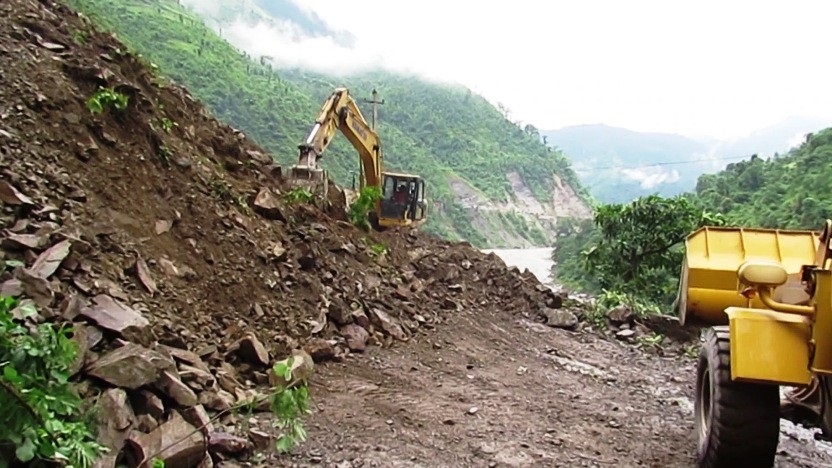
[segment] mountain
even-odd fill
[[[554,224],[559,217],[589,218],[588,197],[565,155],[540,143],[539,136],[520,129],[483,98],[461,86],[431,83],[416,78],[377,71],[336,77],[294,69],[276,69],[268,56],[256,56],[236,48],[218,36],[224,26],[242,20],[264,27],[256,18],[266,15],[270,20],[304,36],[303,27],[287,19],[271,17],[268,11],[252,0],[200,1],[191,12],[172,0],[70,0],[70,4],[118,34],[122,41],[154,63],[167,76],[186,86],[218,116],[269,150],[280,165],[296,163],[297,145],[306,137],[326,96],[337,86],[349,85],[366,117],[372,112],[362,100],[376,87],[387,101],[380,109],[380,128],[388,169],[420,173],[428,182],[428,197],[433,201],[426,229],[450,240],[464,239],[479,247],[517,247],[550,244],[554,238]],[[338,184],[350,187],[353,173],[359,170],[355,152],[339,134],[323,158],[323,164]],[[197,13],[214,17],[219,23],[209,28]]]
[[[818,229],[826,218],[832,218],[832,128],[827,128],[813,135],[796,148],[783,155],[768,158],[754,157],[740,162],[729,164],[725,170],[715,174],[707,174],[700,177],[695,188],[695,198],[706,208],[724,213],[730,224],[755,227],[766,227]]]
[[[639,132],[603,125],[586,125],[567,127],[557,130],[541,131],[549,144],[564,151],[572,162],[574,168],[593,196],[606,203],[626,202],[640,196],[656,193],[667,197],[694,190],[699,175],[717,172],[725,168],[727,164],[747,158],[754,154],[762,157],[784,152],[803,141],[805,134],[832,124],[822,119],[802,116],[792,116],[773,125],[759,129],[747,136],[731,140],[696,138],[673,134]]]
[[[705,168],[699,163],[686,163],[693,159],[704,159],[709,144],[679,135],[638,132],[616,127],[598,124],[573,126],[555,130],[541,131],[548,143],[568,155],[576,171],[593,195],[602,202],[609,203],[625,202],[642,195],[653,193],[670,196],[692,188],[700,171],[691,174],[691,166]]]

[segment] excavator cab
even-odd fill
[[[393,173],[383,172],[382,177],[382,197],[379,203],[379,209],[378,224],[382,227],[393,227],[420,224],[425,219],[427,203],[425,199],[425,184],[423,179],[416,175],[400,173]]]

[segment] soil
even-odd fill
[[[449,243],[412,229],[365,233],[345,221],[343,202],[290,203],[284,196],[290,189],[270,156],[242,133],[218,121],[185,90],[151,72],[147,63],[65,6],[48,0],[5,0],[0,3],[0,249],[3,262],[0,281],[4,293],[35,301],[40,312],[35,320],[65,322],[87,331],[87,348],[74,378],[86,398],[99,405],[102,393],[120,404],[108,406],[124,423],[110,443],[115,458],[126,438],[141,441],[180,426],[179,414],[216,413],[219,393],[235,404],[268,387],[268,364],[303,348],[317,363],[310,390],[316,406],[308,422],[309,440],[286,457],[268,451],[232,450],[252,424],[270,431],[267,412],[249,417],[225,413],[207,434],[197,459],[182,466],[290,466],[689,466],[692,459],[692,362],[683,352],[689,333],[668,346],[639,349],[636,338],[658,328],[630,323],[628,338],[598,333],[585,322],[583,306],[540,284],[537,279],[463,243]],[[101,369],[117,351],[149,364],[151,354],[145,347],[173,355],[163,380],[136,388]],[[786,427],[779,459],[783,467],[832,464],[832,456],[803,433]],[[127,109],[93,113],[86,104],[101,86],[128,95]]]

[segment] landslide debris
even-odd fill
[[[367,234],[344,221],[342,204],[289,203],[288,189],[271,157],[238,131],[218,121],[185,90],[153,73],[153,67],[64,5],[46,0],[6,0],[0,4],[0,240],[2,293],[35,303],[40,313],[33,320],[70,323],[81,354],[73,378],[99,411],[99,439],[112,449],[100,466],[133,465],[152,455],[172,466],[205,466],[267,446],[272,435],[257,427],[246,428],[235,414],[213,415],[256,397],[270,384],[269,365],[295,352],[318,361],[344,359],[371,346],[393,346],[439,324],[458,311],[497,307],[561,326],[576,326],[575,315],[557,312],[564,300],[529,274],[507,269],[495,255],[484,255],[466,243],[450,244],[412,230]]]

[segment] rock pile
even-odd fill
[[[366,233],[343,221],[343,207],[292,203],[273,159],[239,132],[217,121],[186,91],[156,75],[113,37],[96,32],[90,23],[61,4],[44,1],[10,0],[0,3],[0,69],[15,72],[0,74],[0,240],[2,293],[37,305],[37,320],[69,323],[81,351],[75,369],[82,393],[100,409],[100,439],[113,450],[98,466],[115,466],[117,458],[132,466],[151,456],[167,460],[167,466],[206,466],[265,447],[273,435],[260,423],[228,413],[209,423],[209,419],[234,406],[259,398],[270,387],[268,369],[276,361],[294,353],[319,361],[345,358],[368,348],[411,339],[462,308],[486,311],[495,306],[564,327],[576,326],[576,316],[560,311],[563,297],[540,285],[532,274],[510,270],[494,255],[484,255],[465,243],[450,244],[412,230]],[[89,101],[102,88],[127,96],[127,108],[94,113]]]

